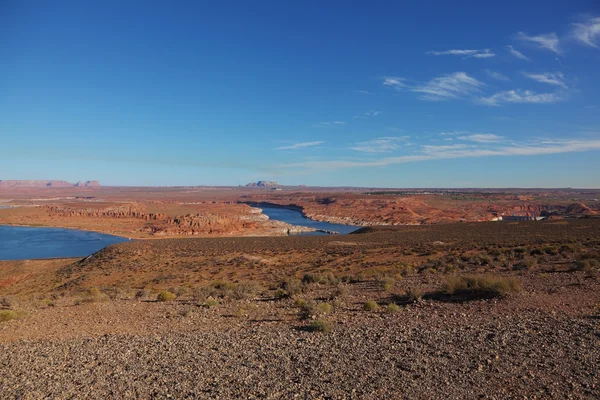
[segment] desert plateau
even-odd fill
[[[456,398],[595,398],[600,391],[600,223],[596,191],[533,191],[425,191],[373,193],[371,189],[290,188],[274,191],[269,188],[127,188],[74,186],[66,188],[1,188],[1,223],[75,228],[124,235],[139,239],[109,246],[83,258],[0,261],[0,389],[5,398],[375,398]],[[347,235],[297,236],[302,229],[261,216],[260,205],[288,207],[318,220],[355,223],[357,230]],[[521,218],[497,220],[502,214]]]

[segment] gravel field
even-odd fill
[[[284,323],[237,324],[228,329],[223,327],[186,332],[175,332],[157,335],[118,335],[45,341],[22,341],[0,344],[0,391],[2,398],[21,399],[54,398],[58,399],[179,398],[418,398],[426,399],[441,398],[463,399],[474,398],[598,398],[600,394],[600,319],[588,316],[577,317],[531,310],[516,315],[502,315],[503,308],[491,310],[485,301],[478,304],[444,306],[442,310],[423,305],[409,307],[401,314],[369,316],[346,323],[340,321],[329,334],[306,332]]]

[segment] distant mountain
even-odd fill
[[[66,181],[60,180],[0,180],[0,188],[57,188],[80,187],[99,187],[100,183],[96,180],[91,181],[72,183]]]
[[[245,185],[247,187],[256,187],[273,188],[277,188],[281,186],[278,182],[274,181],[260,181],[256,182],[252,182]]]

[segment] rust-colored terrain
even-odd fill
[[[12,399],[63,398],[328,398],[337,399],[430,398],[599,398],[600,386],[600,224],[597,191],[459,191],[379,192],[349,189],[182,188],[12,187],[0,190],[0,218],[3,224],[59,226],[94,230],[145,239],[113,245],[82,259],[0,261],[0,397]],[[255,206],[266,203],[295,208],[316,219],[366,225],[351,235],[287,237],[290,225],[267,220]],[[547,217],[543,221],[489,221],[500,216]]]
[[[45,260],[0,262],[0,312],[13,312],[15,319],[0,322],[0,389],[6,398],[72,397],[101,398],[228,398],[236,397],[371,398],[597,398],[600,381],[600,219],[572,219],[566,220],[473,223],[363,228],[359,233],[342,236],[285,237],[191,238],[129,242],[111,246],[85,259]]]
[[[276,205],[298,209],[312,219],[328,222],[362,226],[381,225],[416,225],[461,222],[476,222],[489,221],[508,216],[542,217],[554,219],[600,216],[600,192],[591,190],[519,190],[510,192],[499,190],[390,190],[306,188],[287,188],[276,191],[262,187],[191,187],[169,188],[101,187],[94,184],[69,185],[54,183],[52,186],[31,187],[24,184],[0,187],[0,204],[11,208],[0,209],[0,224],[65,227],[91,230],[135,238],[145,238],[191,236],[282,236],[302,230],[280,222],[269,220],[253,206]]]

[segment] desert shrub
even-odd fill
[[[297,307],[301,308],[305,306],[306,302],[306,300],[301,298],[299,298],[295,300],[294,305]]]
[[[139,289],[135,294],[135,298],[139,300],[144,299],[150,297],[150,291],[146,289]]]
[[[306,300],[300,305],[299,317],[302,319],[307,319],[326,315],[332,313],[332,308],[331,304],[327,303],[317,303],[312,300]]]
[[[330,272],[326,274],[312,273],[306,273],[302,279],[302,283],[306,285],[311,284],[330,284],[335,285],[340,282],[340,278],[338,278]]]
[[[572,269],[572,270],[579,271],[592,272],[596,271],[600,269],[600,261],[599,261],[595,259],[585,259],[583,260],[577,261]]]
[[[518,279],[511,277],[497,277],[486,275],[473,275],[471,276],[451,277],[446,280],[442,287],[442,293],[449,295],[467,295],[481,297],[501,297],[513,292],[517,292],[521,290],[521,285]]]
[[[307,330],[313,332],[321,332],[326,333],[331,331],[332,326],[330,322],[323,319],[318,319],[313,321],[308,325]]]
[[[383,278],[379,283],[381,284],[383,290],[387,292],[389,292],[393,287],[395,283],[395,281],[394,279],[390,277],[385,277],[387,278]]]
[[[514,254],[519,257],[521,257],[526,253],[527,249],[524,247],[517,247],[513,249]]]
[[[379,309],[379,305],[373,300],[369,300],[363,304],[363,309],[366,311],[374,311],[378,309]]]
[[[166,302],[175,300],[177,297],[175,294],[170,292],[166,290],[162,290],[157,296],[157,301],[160,302]]]
[[[277,289],[274,293],[274,297],[279,300],[281,300],[290,297],[290,296],[287,291],[286,291],[282,289]]]
[[[332,308],[331,304],[327,303],[318,303],[315,308],[315,315],[319,316],[320,315],[326,315],[331,313],[332,312]]]
[[[563,244],[565,245],[561,245],[558,251],[562,254],[567,254],[572,253],[574,252],[574,248],[573,246],[568,244]]]
[[[543,254],[544,253],[541,249],[537,248],[530,250],[530,255],[533,256],[538,256]]]
[[[206,300],[205,305],[210,308],[213,307],[215,307],[219,305],[219,302],[215,299],[210,298]]]
[[[394,303],[389,303],[386,307],[386,312],[391,313],[395,313],[399,311],[401,307]]]
[[[76,305],[84,303],[92,303],[105,301],[109,301],[109,296],[104,293],[97,288],[96,287],[92,287],[82,294],[81,298],[75,300]]]
[[[543,250],[545,253],[550,255],[554,255],[558,254],[558,249],[554,246],[545,246],[543,249]]]
[[[238,300],[248,299],[254,297],[260,292],[261,288],[258,284],[252,283],[239,283],[232,288],[230,294],[231,298]]]
[[[516,270],[528,270],[533,268],[538,265],[537,264],[537,260],[532,258],[528,258],[523,260],[519,263],[514,266],[515,271]]]
[[[116,300],[122,293],[120,289],[116,287],[105,287],[107,288],[103,288],[102,292],[107,295],[110,300]]]
[[[293,296],[299,294],[303,291],[302,281],[301,281],[295,277],[287,277],[279,282],[279,287],[286,292],[289,296]]]
[[[0,299],[0,307],[1,307],[5,309],[11,309],[14,305],[14,301],[11,297],[5,296]]]
[[[421,289],[417,287],[411,287],[406,290],[405,294],[409,302],[415,302],[419,301],[423,297],[423,293]]]
[[[482,265],[489,265],[491,261],[491,259],[488,255],[484,254],[478,254],[476,258],[476,260],[477,264]]]
[[[3,322],[11,320],[16,319],[18,318],[18,314],[15,311],[11,310],[4,310],[0,311],[0,322]]]

